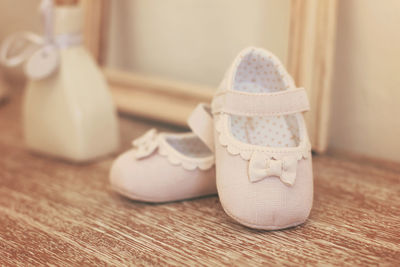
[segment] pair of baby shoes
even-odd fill
[[[311,210],[313,198],[313,180],[311,158],[311,149],[302,113],[310,108],[304,88],[296,88],[294,82],[281,63],[272,53],[261,49],[251,47],[242,51],[236,58],[226,74],[212,101],[211,110],[206,104],[200,104],[189,117],[188,124],[193,132],[181,134],[159,133],[152,129],[133,143],[133,148],[119,157],[113,164],[110,175],[111,184],[114,190],[131,199],[152,202],[168,202],[218,193],[223,208],[228,215],[239,223],[251,228],[271,230],[282,229],[301,224],[306,220]]]

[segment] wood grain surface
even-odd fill
[[[50,265],[64,266],[149,265],[161,266],[172,265],[246,265],[250,266],[267,265],[377,265],[400,266],[400,165],[371,161],[358,158],[333,155],[314,157],[315,188],[314,205],[310,218],[304,225],[282,231],[257,231],[246,228],[234,222],[224,213],[216,196],[158,205],[130,201],[112,192],[108,183],[108,173],[113,157],[108,157],[98,162],[82,165],[76,165],[32,154],[24,148],[21,127],[21,96],[17,94],[0,108],[0,265],[31,265],[35,266]],[[147,130],[154,124],[121,117],[122,150],[128,149],[130,140]]]
[[[0,70],[0,105],[1,103],[1,102],[5,100],[8,94],[8,85],[6,84],[2,75],[2,70]]]

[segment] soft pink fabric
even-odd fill
[[[281,115],[303,112],[309,110],[309,102],[304,88],[297,88],[292,90],[287,90],[279,92],[269,93],[251,93],[229,90],[214,97],[213,102],[213,113],[223,112],[236,115],[249,116],[269,116],[278,114]]]
[[[217,192],[215,178],[215,160],[213,152],[213,123],[210,108],[204,104],[199,104],[188,120],[194,132],[182,133],[158,133],[155,129],[151,129],[143,135],[132,142],[134,148],[122,154],[114,161],[110,173],[110,182],[114,190],[131,199],[150,202],[164,202],[180,200],[214,194]]]
[[[212,112],[214,116],[214,126],[217,189],[222,206],[228,215],[238,222],[251,228],[271,230],[282,229],[303,223],[309,215],[312,206],[313,196],[313,180],[311,154],[307,131],[301,112],[309,108],[304,89],[296,89],[293,81],[277,58],[269,52],[258,48],[247,48],[237,56],[217,92],[212,104]],[[292,144],[279,142],[271,144],[260,142],[260,138],[268,139],[270,135],[286,140],[296,140]],[[243,120],[248,124],[240,124]],[[289,139],[288,132],[293,136]],[[272,126],[267,125],[271,120]]]
[[[118,157],[112,167],[110,174],[110,181],[114,190],[127,197],[136,200],[151,202],[163,202],[180,200],[214,194],[216,193],[215,174],[215,167],[208,170],[186,170],[180,165],[173,165],[164,157],[155,152],[144,160],[136,160],[134,150],[129,150]]]
[[[213,120],[211,112],[209,105],[203,104],[199,104],[193,111],[189,117],[187,121],[188,125],[192,131],[192,132],[196,134],[211,151],[214,151],[213,125]]]
[[[297,176],[293,186],[288,186],[281,182],[278,177],[271,177],[255,183],[250,183],[248,175],[248,162],[242,159],[240,155],[231,155],[222,145],[216,145],[215,152],[216,162],[217,187],[220,200],[223,207],[227,214],[240,223],[249,227],[253,228],[273,230],[285,228],[303,223],[309,215],[312,206],[313,198],[313,178],[312,173],[311,158],[299,161],[297,169]]]

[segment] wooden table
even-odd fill
[[[326,265],[383,265],[400,266],[400,165],[371,161],[354,157],[331,155],[314,157],[315,191],[314,205],[310,218],[304,225],[282,231],[258,231],[249,229],[235,223],[223,212],[217,196],[166,204],[153,205],[127,200],[111,191],[108,181],[108,173],[113,156],[92,164],[76,165],[31,154],[24,148],[21,127],[21,98],[18,94],[0,108],[0,265],[43,265],[47,264],[75,266],[88,265],[218,265]],[[143,121],[121,118],[122,150],[128,149],[130,140],[147,130],[153,124]]]

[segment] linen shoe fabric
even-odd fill
[[[167,202],[214,194],[218,191],[222,207],[229,216],[241,224],[251,228],[270,230],[282,229],[302,224],[308,217],[313,203],[313,181],[311,151],[308,135],[302,113],[310,109],[306,93],[303,88],[296,88],[292,79],[278,59],[271,53],[262,49],[251,47],[239,53],[224,77],[213,99],[211,112],[206,105],[200,104],[193,112],[187,122],[192,132],[183,134],[165,133],[158,133],[153,129],[133,142],[134,147],[117,158],[111,167],[110,179],[113,189],[131,199],[149,202]]]
[[[156,203],[174,201],[216,194],[215,169],[214,165],[212,121],[211,115],[206,105],[200,104],[194,111],[189,119],[189,123],[195,132],[183,133],[159,133],[153,128],[141,137],[133,141],[133,148],[122,154],[114,161],[110,173],[110,182],[113,189],[124,196],[134,200]]]
[[[310,145],[302,113],[310,108],[304,88],[296,88],[292,79],[278,59],[271,53],[262,49],[250,47],[241,52],[228,70],[215,95],[212,104],[212,111],[214,118],[214,133],[216,168],[216,179],[218,192],[221,204],[227,214],[239,223],[252,228],[270,230],[287,228],[303,223],[309,215],[312,206],[313,196],[313,180]]]

